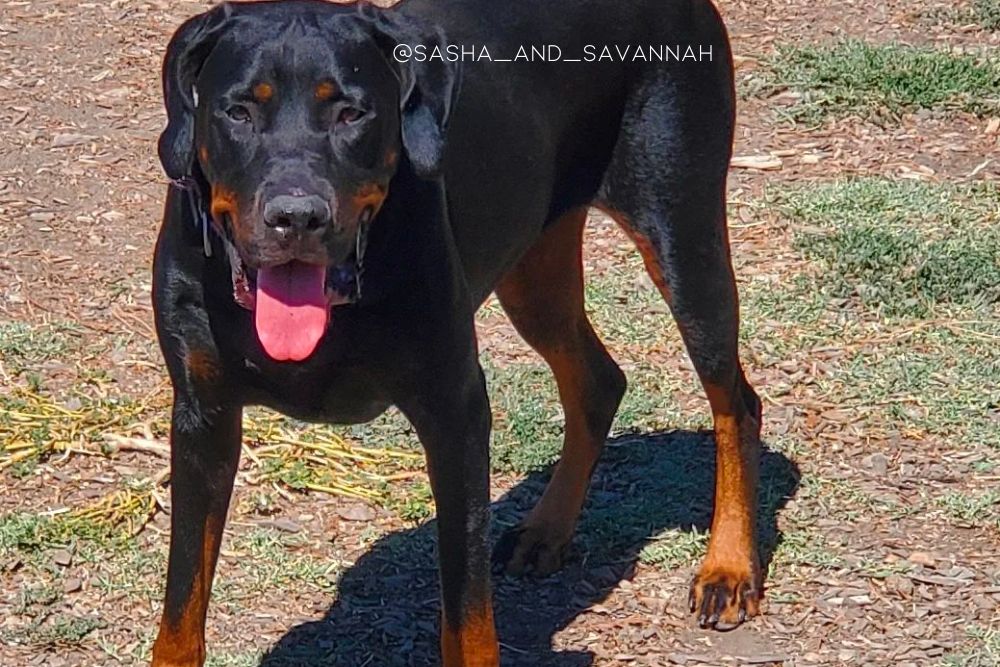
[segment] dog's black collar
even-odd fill
[[[364,269],[364,257],[367,249],[368,235],[371,223],[372,213],[366,211],[359,220],[356,238],[355,267],[355,299],[359,301],[362,295],[362,281]]]
[[[175,179],[170,179],[171,185],[185,192],[190,207],[193,220],[202,233],[203,251],[206,258],[211,258],[213,254],[209,230],[212,226],[209,214],[204,204],[204,196],[202,188],[197,179],[190,175]],[[237,286],[240,280],[245,281],[242,265],[235,247],[225,236],[220,234],[230,265],[234,289],[234,299],[242,308],[251,309],[246,297],[242,296]]]
[[[170,180],[171,184],[175,187],[186,192],[188,201],[195,224],[202,230],[203,250],[206,257],[212,257],[212,248],[209,236],[210,220],[204,206],[204,194],[198,181],[191,174],[179,178]]]

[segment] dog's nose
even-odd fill
[[[314,195],[309,196],[278,195],[267,202],[264,208],[264,220],[269,227],[281,230],[292,231],[313,231],[325,227],[331,219],[331,211],[329,205],[323,198]]]

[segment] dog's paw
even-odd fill
[[[548,576],[561,568],[570,537],[561,536],[558,532],[539,527],[523,525],[508,531],[502,536],[495,549],[493,561],[496,568],[516,576],[530,574],[540,577]]]
[[[723,568],[703,567],[692,583],[689,594],[690,611],[696,613],[699,625],[704,628],[709,627],[720,630],[732,629],[760,612],[761,588],[758,576],[749,568],[744,572],[739,573]]]

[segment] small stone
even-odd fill
[[[916,551],[909,554],[907,560],[911,563],[918,565],[922,565],[929,568],[934,568],[936,565],[936,561],[933,556],[925,552],[920,551]]]
[[[52,559],[55,564],[64,567],[68,567],[72,562],[72,554],[68,551],[64,549],[59,549],[52,553]]]
[[[863,459],[865,466],[871,469],[876,475],[885,475],[888,471],[889,462],[886,456],[881,453],[875,453]]]
[[[98,137],[91,135],[72,133],[56,134],[51,141],[51,148],[58,148],[74,146],[95,140]]]
[[[894,592],[902,596],[907,597],[912,595],[914,588],[914,584],[909,578],[896,575],[893,575],[886,578],[885,583],[887,590]]]
[[[338,516],[343,519],[349,521],[369,521],[375,519],[375,511],[369,506],[362,504],[356,504],[345,508],[342,508],[337,511]]]
[[[78,591],[82,588],[83,584],[82,580],[76,577],[72,577],[66,579],[63,584],[63,593],[72,593]]]
[[[272,521],[266,522],[265,525],[272,527],[280,531],[292,533],[296,533],[302,530],[301,526],[297,522],[285,517],[280,517]]]

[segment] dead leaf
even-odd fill
[[[771,155],[760,155],[756,156],[737,156],[732,158],[731,165],[734,168],[754,169],[763,170],[777,170],[783,168],[783,161],[778,157]]]
[[[74,146],[86,143],[97,139],[95,135],[90,135],[71,133],[63,133],[54,136],[51,144],[51,148],[61,148]]]

